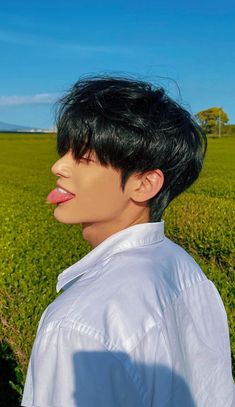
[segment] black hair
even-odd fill
[[[85,78],[78,80],[66,95],[60,99],[56,116],[57,132],[57,152],[61,157],[71,149],[74,158],[78,160],[85,153],[94,150],[100,163],[105,166],[109,165],[121,171],[121,187],[123,191],[129,176],[135,173],[144,174],[147,170],[160,169],[164,175],[164,183],[160,191],[148,201],[150,212],[150,222],[160,221],[164,210],[173,199],[188,188],[197,178],[201,170],[207,147],[207,139],[202,129],[188,112],[168,96],[162,87],[157,87],[144,81],[131,79],[124,77],[99,76]]]

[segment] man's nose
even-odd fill
[[[55,162],[51,168],[52,173],[57,176],[59,176],[66,177],[66,178],[71,176],[71,169],[69,165],[64,159],[63,157],[61,158]]]

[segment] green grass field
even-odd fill
[[[1,250],[0,265],[0,357],[13,383],[9,387],[6,377],[0,386],[0,393],[9,394],[8,407],[15,396],[21,392],[30,353],[40,316],[45,308],[56,296],[55,288],[57,277],[64,269],[85,255],[92,248],[82,239],[80,225],[62,225],[53,218],[53,207],[45,203],[48,192],[54,187],[55,178],[51,173],[50,169],[57,156],[55,150],[55,135],[37,134],[0,134],[0,169],[1,173],[0,186],[1,197],[0,208],[0,246]],[[235,205],[234,207],[235,185],[234,177],[235,169],[235,136],[218,139],[209,139],[208,152],[203,170],[199,179],[190,189],[175,200],[167,209],[163,217],[166,225],[166,235],[189,251],[199,263],[205,273],[216,285],[220,293],[227,311],[230,333],[233,362],[235,354],[235,314],[234,247]]]

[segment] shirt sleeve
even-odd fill
[[[217,290],[213,283],[207,279],[185,290],[183,294],[168,311],[169,346],[171,350],[175,372],[184,380],[190,390],[194,400],[195,406],[212,407],[233,407],[235,402],[235,389],[232,375],[230,345],[227,318],[223,303]],[[176,385],[174,390],[171,395],[172,399],[178,399],[183,396]]]
[[[134,407],[143,407],[142,401],[135,384],[130,377],[121,360],[125,356],[120,352],[109,352],[103,345],[99,339],[94,338],[95,334],[80,332],[76,326],[67,326],[62,323],[57,326],[52,326],[37,337],[34,344],[29,364],[22,402],[22,406],[29,407],[71,407],[75,406],[84,407],[121,407],[125,406]]]

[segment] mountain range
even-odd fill
[[[14,124],[7,123],[3,122],[0,121],[0,132],[5,132],[3,131],[10,132],[19,132],[23,131],[27,132],[40,131],[44,131],[44,129],[35,128],[31,128],[31,127]]]

